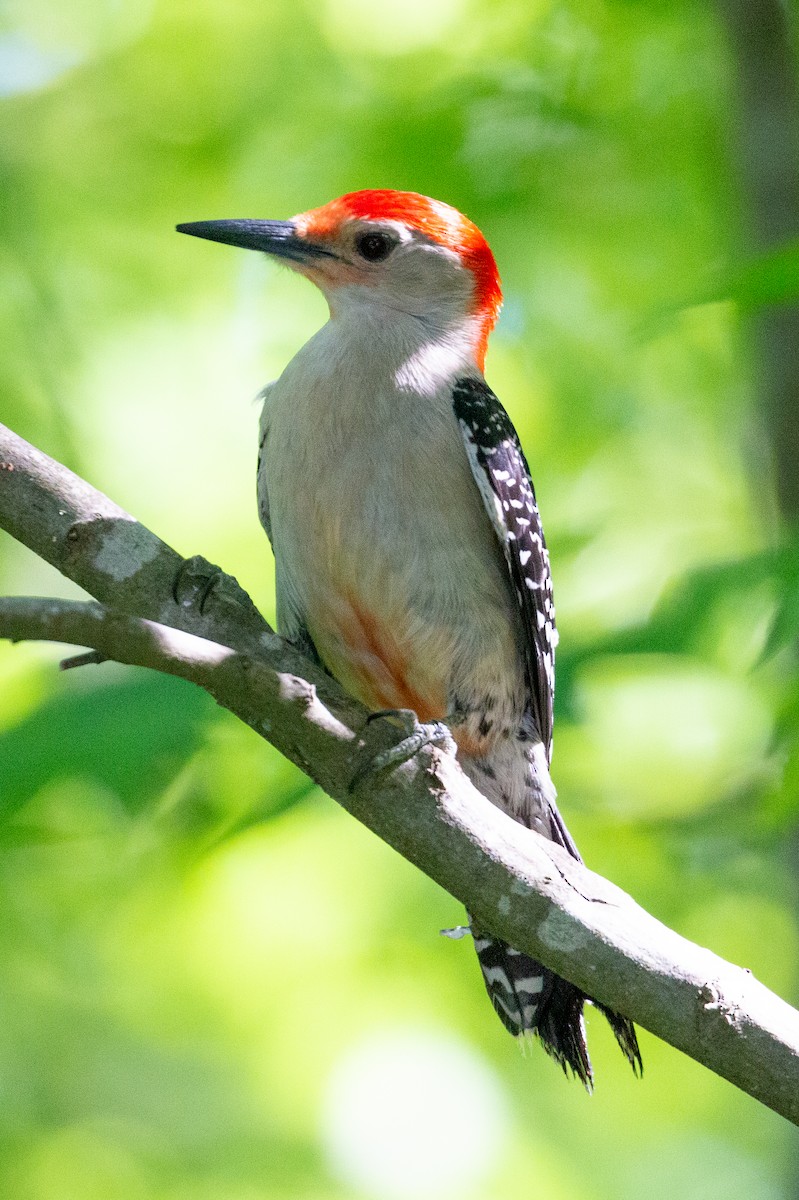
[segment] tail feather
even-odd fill
[[[621,1016],[614,1011],[596,1001],[592,1001],[595,1007],[601,1011],[608,1021],[618,1044],[636,1076],[641,1077],[643,1073],[643,1064],[634,1024],[627,1018]]]
[[[594,1004],[605,1016],[624,1055],[636,1075],[643,1073],[641,1057],[633,1023],[600,1003],[529,956],[487,933],[480,931],[471,923],[475,945],[488,995],[503,1025],[515,1036],[534,1035],[568,1075],[570,1071],[591,1091],[593,1075],[587,1047],[583,1013],[586,1002]],[[582,859],[557,807],[555,789],[549,774],[548,755],[541,741],[535,741],[536,729],[531,717],[521,728],[520,744],[500,740],[489,754],[481,759],[464,755],[461,760],[465,771],[488,799],[516,820],[553,841],[580,863]]]
[[[548,972],[550,978],[549,995],[539,1014],[535,1031],[546,1051],[559,1063],[566,1074],[571,1070],[590,1093],[593,1085],[593,1073],[587,1045],[583,1010],[586,997],[580,990],[567,981]]]
[[[514,1036],[532,1034],[538,1037],[544,1048],[561,1066],[567,1074],[571,1071],[588,1090],[592,1090],[593,1074],[587,1047],[583,1010],[588,997],[578,988],[555,974],[533,959],[496,938],[475,933],[475,946],[488,995],[503,1025]],[[642,1071],[640,1052],[632,1023],[604,1006],[597,1004],[608,1020],[621,1049],[637,1075]]]

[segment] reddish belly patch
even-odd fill
[[[446,688],[443,678],[435,678],[412,651],[410,639],[402,636],[408,617],[388,621],[378,616],[350,593],[340,594],[334,610],[329,607],[322,622],[312,624],[311,633],[325,662],[336,677],[373,711],[384,709],[412,709],[422,721],[444,719],[446,712]]]

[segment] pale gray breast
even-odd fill
[[[373,377],[362,361],[323,358],[324,340],[319,335],[298,354],[268,394],[268,432],[261,461],[261,490],[267,492],[277,570],[279,611],[282,626],[310,617],[323,606],[333,590],[351,583],[366,603],[409,604],[420,622],[452,629],[461,687],[472,671],[496,686],[512,675],[514,693],[520,688],[518,619],[502,553],[473,479],[447,387],[431,397],[397,387],[392,379]]]

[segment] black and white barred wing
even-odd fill
[[[516,432],[502,404],[483,380],[468,378],[457,381],[453,390],[453,408],[460,425],[471,467],[485,506],[503,550],[519,607],[525,633],[526,666],[534,720],[549,757],[551,752],[554,687],[554,654],[557,641],[549,559],[529,469]]]

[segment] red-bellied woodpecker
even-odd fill
[[[414,193],[373,190],[352,193],[287,221],[234,220],[185,223],[179,231],[272,254],[314,282],[329,301],[330,319],[264,392],[258,477],[259,513],[275,550],[279,632],[326,668],[371,710],[412,709],[421,721],[445,720],[450,725],[462,767],[485,796],[520,822],[580,856],[558,812],[549,772],[556,635],[548,556],[528,467],[510,418],[483,378],[484,355],[501,303],[500,281],[492,252],[477,227],[450,206]],[[488,993],[503,1024],[515,1035],[534,1032],[557,1060],[588,1084],[592,1078],[583,1025],[584,993],[527,956],[481,930],[472,931]],[[626,1058],[641,1068],[634,1026],[614,1012],[604,1009]]]

